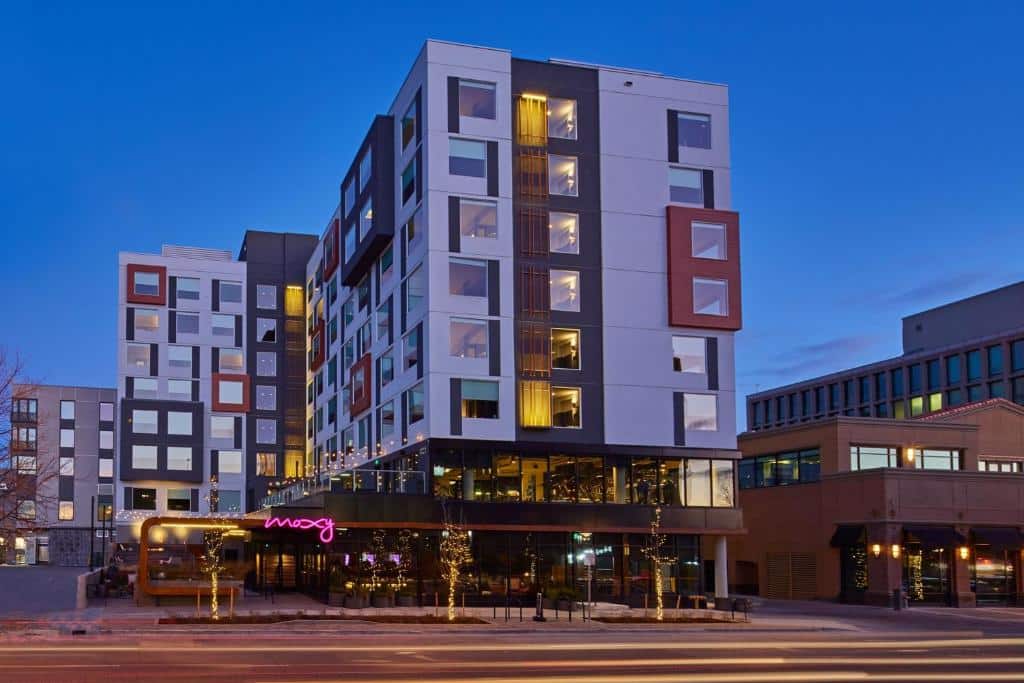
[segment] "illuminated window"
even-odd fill
[[[579,370],[581,365],[580,352],[580,331],[575,329],[551,328],[551,367],[555,369]]]
[[[450,355],[459,358],[486,358],[488,354],[488,326],[487,321],[470,319],[452,318],[450,322]]]
[[[258,452],[256,463],[256,476],[277,477],[277,454],[268,452]]]
[[[461,412],[463,418],[490,419],[498,419],[499,383],[492,381],[462,380]]]
[[[373,212],[372,197],[365,202],[360,210],[359,217],[359,240],[365,239],[373,227]]]
[[[580,273],[576,271],[560,270],[552,269],[550,273],[550,310],[580,312],[580,298],[579,293]]]
[[[460,234],[465,237],[497,238],[497,202],[463,199],[459,199],[460,221]]]
[[[549,138],[577,139],[577,101],[570,99],[548,97],[547,102],[547,134]]]
[[[581,389],[569,387],[553,387],[551,391],[551,400],[552,426],[562,428],[581,428]]]
[[[74,501],[60,501],[58,508],[58,521],[72,521],[74,518]]]
[[[924,411],[924,397],[920,396],[915,396],[910,399],[910,413],[912,417],[921,415]]]
[[[556,155],[548,155],[548,175],[549,193],[553,195],[570,196],[578,196],[578,163],[576,157]]]
[[[289,317],[304,317],[305,313],[305,304],[303,300],[303,287],[296,285],[288,285],[285,290],[285,314]]]
[[[549,217],[549,248],[551,252],[556,253],[579,254],[579,232],[578,227],[579,219],[578,214],[562,212],[550,212]]]
[[[932,412],[942,410],[943,405],[942,402],[942,393],[940,392],[930,394],[928,398],[929,404],[929,411]]]

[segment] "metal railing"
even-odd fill
[[[289,486],[263,498],[260,503],[262,508],[284,505],[314,494],[329,491],[333,493],[372,493],[388,495],[424,495],[428,492],[425,472],[411,470],[365,470],[358,469],[341,472],[327,473],[302,479]]]

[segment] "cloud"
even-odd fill
[[[935,278],[918,285],[902,291],[894,291],[890,288],[878,297],[878,301],[884,305],[916,305],[935,302],[939,299],[947,300],[951,297],[962,294],[967,290],[972,290],[976,289],[985,282],[991,280],[993,276],[992,271],[966,271]]]
[[[833,371],[840,370],[847,359],[874,348],[880,341],[878,337],[867,335],[849,335],[833,338],[828,340],[800,345],[771,356],[770,364],[751,371],[749,376],[766,377],[792,377],[826,369]],[[790,381],[797,381],[796,377]]]

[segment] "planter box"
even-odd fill
[[[344,599],[344,607],[350,609],[362,609],[367,606],[365,598],[358,596],[346,596]]]
[[[410,595],[398,595],[396,598],[396,605],[399,607],[417,607],[417,597]]]
[[[340,607],[344,605],[345,597],[345,592],[329,592],[328,599],[328,605],[333,606]]]
[[[388,608],[394,606],[394,601],[391,596],[377,595],[372,595],[372,606],[376,608]]]

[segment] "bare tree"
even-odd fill
[[[0,562],[14,551],[14,541],[19,530],[30,531],[56,517],[57,495],[56,479],[59,475],[59,461],[53,445],[43,443],[39,426],[44,417],[38,403],[30,403],[37,395],[36,387],[24,377],[24,365],[19,357],[0,347]]]
[[[649,560],[652,569],[656,601],[655,617],[657,621],[662,621],[664,617],[664,603],[663,598],[665,578],[664,573],[665,565],[676,559],[668,552],[668,537],[662,533],[661,516],[662,512],[660,506],[654,508],[650,525],[650,531],[643,552],[644,556]]]
[[[465,580],[462,568],[469,566],[473,561],[470,532],[454,519],[447,506],[442,504],[443,526],[440,542],[440,557],[442,565],[442,577],[448,585],[448,596],[447,615],[448,621],[454,621],[456,617],[456,593],[459,587]]]

